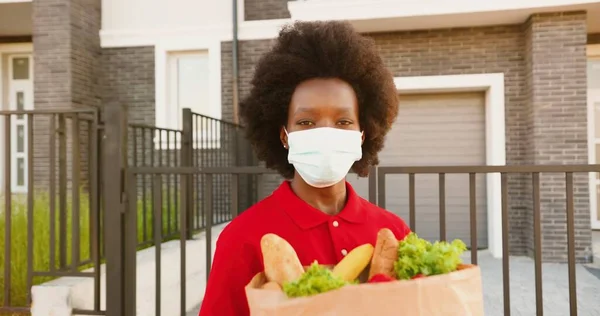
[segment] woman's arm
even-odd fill
[[[256,273],[260,272],[261,268],[260,260],[252,246],[230,232],[225,230],[221,234],[218,240],[215,255],[200,312],[198,316],[240,316],[249,315],[249,311],[244,288]]]
[[[394,214],[392,214],[393,218],[394,218],[392,230],[394,234],[398,240],[403,240],[411,231],[410,227],[406,224],[404,220],[398,216]]]

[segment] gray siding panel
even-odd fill
[[[483,93],[461,93],[459,94],[434,94],[402,96],[400,100],[400,112],[397,120],[387,137],[385,146],[380,155],[381,166],[486,165],[485,146],[485,105]],[[447,235],[449,239],[460,238],[470,245],[469,214],[469,175],[446,175],[446,215]],[[439,240],[439,216],[438,175],[416,175],[415,182],[416,221],[415,231],[422,237],[431,240]],[[388,175],[386,182],[386,208],[409,222],[409,188],[407,175]],[[487,206],[485,176],[479,175],[476,179],[477,229],[479,247],[487,247]],[[368,192],[368,185],[366,179],[356,183],[356,177],[351,175],[349,181],[356,184],[357,189],[366,199]]]

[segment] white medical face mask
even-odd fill
[[[295,168],[299,175],[303,178],[305,182],[314,187],[321,188],[332,186],[342,180],[347,174],[354,163],[362,158],[362,132],[332,128],[316,128],[312,129],[287,133],[289,150],[288,156],[288,160]]]

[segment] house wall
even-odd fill
[[[372,34],[382,57],[395,77],[471,74],[482,73],[504,73],[505,78],[506,142],[506,159],[509,164],[524,163],[523,148],[524,133],[522,115],[524,104],[523,88],[524,82],[523,72],[524,64],[522,48],[524,43],[519,25],[479,28],[470,28]],[[523,254],[525,250],[522,222],[525,216],[523,204],[522,177],[514,175],[509,177],[510,211],[510,244],[513,254]]]
[[[506,151],[508,164],[539,163],[588,163],[585,126],[585,80],[578,77],[585,73],[585,43],[600,42],[599,34],[586,35],[585,12],[535,15],[524,24],[487,27],[409,31],[369,34],[375,41],[386,64],[397,77],[489,73],[504,73],[506,80]],[[163,2],[103,0],[102,17],[99,0],[55,0],[33,2],[33,33],[35,73],[35,108],[40,109],[100,106],[102,99],[115,99],[130,106],[131,121],[153,125],[155,121],[156,81],[156,45],[170,43],[167,34],[191,34],[190,31],[218,29],[223,32],[230,24],[231,2],[212,0],[208,3],[184,0],[177,6]],[[541,193],[544,259],[563,261],[566,247],[564,212],[564,182],[557,174],[544,178]],[[525,176],[510,176],[509,181],[511,234],[510,239],[511,252],[515,254],[531,254],[533,242],[532,226],[531,179]],[[244,40],[239,43],[240,97],[247,95],[254,66],[260,56],[269,49],[273,39]],[[577,256],[589,245],[589,199],[585,178],[575,177],[576,192]],[[249,21],[290,18],[286,1],[270,0],[240,0],[244,8],[241,14]],[[220,46],[221,68],[222,115],[225,120],[232,120],[231,47],[230,37],[223,40]],[[157,43],[100,49],[100,22],[107,38],[115,34],[130,36],[158,32],[166,37],[155,37]],[[36,185],[47,187],[49,168],[49,142],[37,141],[34,151]],[[50,123],[46,121],[35,121],[34,137],[48,135]],[[267,175],[262,195],[270,193],[283,179]],[[196,41],[192,47],[206,47],[205,39]],[[80,150],[81,159],[85,162],[86,150]],[[130,12],[138,12],[138,18],[130,19]],[[81,137],[80,148],[85,148],[85,137]],[[71,157],[69,142],[66,156]],[[557,95],[557,86],[561,87],[561,95]]]
[[[261,56],[266,53],[274,42],[273,38],[268,40],[242,41],[238,43],[238,51],[239,61],[238,59],[239,93],[240,99],[248,95],[251,87],[250,84],[254,71],[255,66]],[[223,107],[223,118],[226,120],[232,120],[233,116],[232,85],[232,47],[231,42],[223,42],[221,48],[221,59],[222,63],[221,70],[221,77],[222,79],[221,88]],[[277,175],[264,175],[264,185],[261,192],[263,196],[269,194],[277,188],[283,179],[283,178]]]
[[[520,25],[482,28],[455,29],[369,34],[374,40],[385,63],[390,69],[395,77],[408,76],[448,75],[482,73],[504,73],[506,78],[507,150],[507,162],[512,163],[524,163],[523,144],[524,135],[522,115],[525,100],[523,93],[524,78],[523,74],[524,62],[522,49],[524,42]],[[523,240],[524,207],[521,202],[523,200],[522,177],[512,176],[509,181],[511,198],[511,250],[517,254],[524,254],[526,249]],[[240,96],[245,96],[249,91],[251,78],[254,66],[260,55],[267,51],[273,42],[271,39],[260,41],[244,41],[239,44],[240,63]],[[231,112],[231,102],[225,101],[231,99],[231,79],[227,77],[231,67],[229,63],[223,63],[223,87],[224,113]],[[265,190],[271,191],[282,181],[281,177],[269,176]],[[225,43],[222,50],[222,60],[225,61],[230,51],[230,43]]]
[[[155,119],[155,77],[154,46],[145,46],[143,47],[107,48],[102,49],[101,65],[102,65],[103,84],[101,93],[104,100],[113,99],[128,106],[128,113],[130,122],[150,125],[154,125]]]
[[[231,17],[232,7],[232,1],[214,0],[205,0],[201,1],[193,0],[160,1],[132,0],[124,1],[120,0],[102,0],[102,7],[102,31],[109,33],[116,31],[133,32],[153,30],[160,33],[171,29],[176,35],[182,31],[197,28],[209,28],[224,25],[231,25],[231,19],[225,17]],[[132,12],[135,12],[135,18],[132,18]]]
[[[384,61],[396,77],[494,73],[505,73],[506,145],[507,164],[587,163],[587,142],[585,95],[585,47],[586,43],[585,12],[534,15],[526,24],[486,27],[366,34],[374,39]],[[556,175],[542,177],[541,203],[542,207],[543,255],[545,260],[563,262],[566,258],[566,230],[564,210],[564,178]],[[509,180],[510,252],[517,255],[532,254],[533,238],[531,193],[531,177],[527,175],[510,175]],[[580,259],[589,243],[589,198],[586,175],[576,175],[575,180],[576,201],[577,255]],[[272,44],[273,40],[241,41],[239,45],[240,94],[242,98],[248,94],[253,68],[260,55],[267,51]],[[231,116],[231,43],[222,43],[222,90],[224,118]],[[283,180],[279,177],[269,177],[265,187],[269,193]],[[556,86],[567,90],[560,95],[556,95]],[[567,114],[560,112],[567,108],[574,109]],[[548,66],[550,61],[559,63]]]
[[[527,161],[536,164],[588,164],[587,118],[586,45],[587,41],[585,12],[558,13],[533,15],[524,25],[525,48],[526,110],[525,116],[527,129],[526,150]],[[558,261],[565,261],[567,248],[565,179],[563,174],[541,174],[540,202],[542,229],[542,252],[545,260]],[[588,176],[584,174],[576,174],[574,178],[575,203],[576,257],[583,257],[585,249],[591,246],[590,211]],[[533,251],[532,216],[527,216],[525,226],[527,253],[531,255]],[[526,209],[530,215],[534,211],[529,204]],[[530,192],[531,182],[527,181],[526,192]]]
[[[290,18],[290,14],[288,10],[287,4],[288,0],[244,0],[244,9],[245,7],[244,17],[246,21],[261,20],[277,19]]]
[[[100,71],[99,59],[100,51],[99,31],[100,27],[100,0],[58,0],[54,1],[34,1],[32,6],[34,65],[34,109],[64,109],[82,107],[100,107],[99,85]],[[47,190],[50,178],[50,148],[49,135],[55,131],[50,130],[50,117],[38,116],[34,121],[34,181],[36,188]],[[66,166],[70,166],[74,156],[71,150],[75,141],[79,144],[77,152],[80,160],[83,185],[87,179],[89,146],[87,124],[81,124],[79,138],[73,138],[70,125],[64,132],[68,133],[66,151],[67,161]],[[71,179],[71,172],[67,172],[67,179]]]

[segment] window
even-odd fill
[[[29,78],[29,57],[20,57],[16,58],[13,58],[12,62],[13,72],[12,80],[28,80]]]
[[[8,109],[21,111],[33,109],[33,84],[32,75],[33,61],[31,55],[25,54],[16,54],[14,55],[9,55],[7,59],[8,71],[6,75],[7,81],[6,87],[8,88],[6,92],[6,97],[8,101]],[[28,164],[29,160],[28,143],[29,139],[28,130],[28,121],[26,115],[22,114],[14,115],[10,123],[10,128],[11,138],[10,142],[11,154],[11,183],[12,191],[16,193],[23,193],[27,192],[28,180]]]

